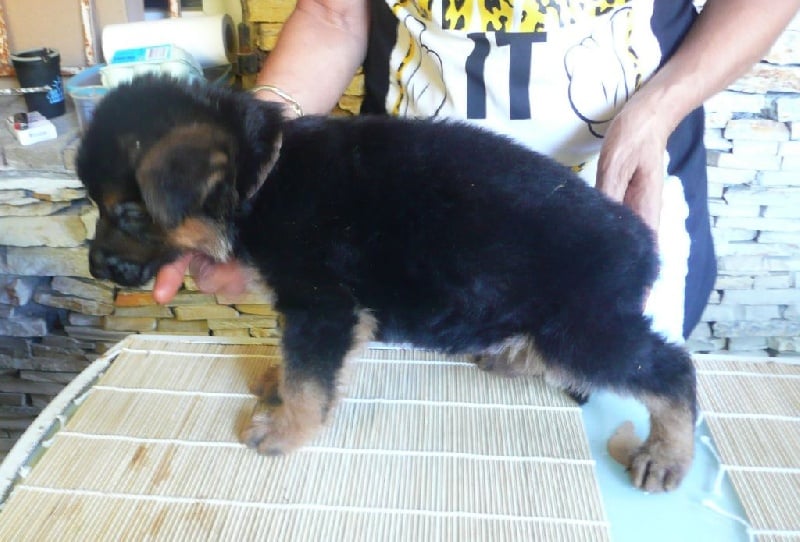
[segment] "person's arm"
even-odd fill
[[[298,0],[296,7],[284,24],[275,47],[269,54],[256,80],[256,85],[273,85],[287,93],[300,104],[305,114],[325,114],[330,112],[341,96],[358,68],[362,63],[366,53],[369,21],[368,4],[367,0]],[[280,101],[279,97],[268,91],[258,91],[257,97],[270,100]]]
[[[658,228],[663,182],[664,152],[669,136],[685,116],[709,98],[729,85],[760,60],[800,8],[800,0],[776,0],[759,2],[750,0],[709,0],[678,50],[633,96],[615,118],[606,134],[598,165],[597,187],[615,200],[622,201],[633,209],[654,229]]]
[[[268,56],[257,78],[256,85],[273,85],[286,93],[301,106],[304,114],[324,114],[330,112],[349,83],[366,54],[369,18],[367,0],[298,0],[296,7],[285,23],[274,49]],[[186,254],[175,262],[165,265],[158,271],[153,289],[153,298],[160,303],[166,303],[172,299],[180,288],[187,269],[201,290],[229,295],[244,293],[248,279],[248,273],[236,261],[217,263],[200,254]],[[261,99],[282,102],[281,96],[267,90],[260,90],[255,96]]]

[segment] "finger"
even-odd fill
[[[234,260],[229,262],[219,263],[207,257],[199,255],[190,262],[189,270],[198,288],[203,292],[220,294],[231,296],[242,294],[246,289],[246,276],[240,264]]]
[[[162,304],[168,303],[176,294],[181,287],[183,283],[184,276],[192,258],[192,254],[186,254],[177,260],[160,268],[156,276],[152,294],[156,302]]]
[[[237,261],[233,260],[222,264],[220,272],[225,281],[221,292],[228,296],[238,296],[243,294],[247,290],[248,278],[243,267]]]
[[[622,203],[625,199],[627,193],[631,190],[631,186],[634,181],[635,169],[631,167],[623,161],[616,161],[609,159],[603,164],[598,163],[596,183],[597,189],[614,201]]]
[[[637,171],[629,184],[623,200],[625,204],[641,217],[644,222],[654,231],[658,231],[662,202],[663,178],[658,169],[652,169],[647,172]]]
[[[209,276],[213,274],[214,263],[212,259],[202,254],[197,253],[189,262],[188,271],[194,280],[196,285],[202,290],[206,289],[202,286],[209,280]]]

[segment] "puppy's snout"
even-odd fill
[[[98,247],[92,247],[89,254],[90,266],[90,271],[93,276],[98,279],[107,279],[124,286],[138,286],[146,282],[152,277],[152,269],[148,266],[139,264],[126,259],[119,255],[102,249]]]
[[[108,279],[109,277],[107,258],[103,250],[92,247],[89,254],[90,273],[97,279]]]

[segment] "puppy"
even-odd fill
[[[629,469],[634,485],[648,491],[670,490],[678,485],[692,462],[695,409],[695,374],[689,354],[652,331],[641,311],[646,294],[658,271],[652,233],[631,211],[603,196],[565,168],[506,139],[471,126],[452,122],[367,117],[340,119],[317,117],[283,120],[280,107],[225,89],[184,84],[166,78],[144,77],[111,91],[98,107],[78,151],[77,172],[100,211],[96,236],[90,247],[90,265],[93,276],[130,286],[144,284],[161,266],[188,251],[202,252],[220,262],[234,258],[251,265],[274,293],[274,306],[284,317],[282,341],[284,365],[276,388],[263,390],[263,408],[257,408],[242,438],[247,444],[266,454],[286,453],[308,441],[320,429],[337,400],[337,387],[349,357],[367,340],[403,342],[448,353],[467,353],[485,368],[513,374],[540,374],[581,396],[599,387],[635,396],[648,407],[652,424],[647,440],[631,454]]]

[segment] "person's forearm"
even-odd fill
[[[302,108],[304,114],[324,114],[330,112],[363,61],[366,52],[368,24],[368,9],[366,0],[299,0],[296,8],[284,25],[274,50],[270,52],[257,78],[256,85],[270,84],[278,87],[290,95]],[[268,91],[262,91],[257,94],[260,98],[280,101],[279,97]]]
[[[637,101],[648,100],[655,114],[661,116],[664,126],[671,132],[684,117],[707,99],[728,86],[763,57],[800,7],[800,0],[778,0],[764,1],[742,0],[709,0],[685,40],[673,56],[634,96]]]

